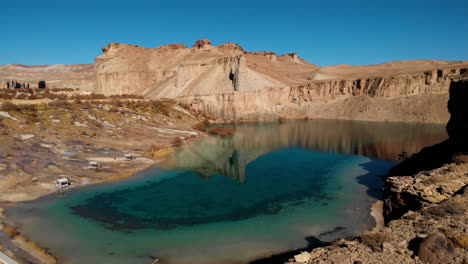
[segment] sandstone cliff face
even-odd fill
[[[213,95],[201,95],[180,97],[176,98],[184,103],[191,105],[195,109],[231,121],[272,120],[280,117],[293,118],[301,118],[305,117],[314,118],[370,120],[443,123],[447,122],[449,115],[446,109],[446,103],[448,99],[448,88],[451,80],[460,76],[460,68],[451,70],[436,70],[423,72],[417,74],[372,78],[337,80],[312,81],[304,84],[294,85],[278,88],[265,88],[261,90],[246,92],[235,92]]]
[[[444,104],[448,98],[448,86],[452,79],[464,75],[468,72],[468,62],[422,61],[406,61],[367,66],[355,66],[343,65],[327,67],[318,67],[303,60],[294,53],[278,56],[272,52],[248,52],[235,43],[227,43],[213,47],[210,40],[202,39],[189,48],[181,44],[173,44],[150,49],[137,46],[113,43],[103,49],[104,54],[96,58],[96,70],[95,81],[97,93],[112,94],[130,93],[143,95],[149,98],[174,98],[180,102],[190,105],[193,109],[210,114],[226,121],[253,121],[274,120],[280,117],[289,118],[320,118],[443,123],[447,122],[449,115]]]
[[[449,139],[439,144],[424,148],[418,153],[396,166],[390,171],[390,175],[395,176],[388,178],[386,186],[385,215],[387,220],[396,219],[408,211],[418,209],[428,202],[439,202],[433,199],[445,199],[447,195],[451,195],[466,185],[468,179],[466,174],[461,174],[460,181],[450,176],[451,182],[438,185],[436,179],[432,184],[432,189],[427,188],[427,183],[420,184],[420,180],[416,182],[412,176],[418,172],[431,170],[442,166],[445,164],[453,162],[457,155],[468,153],[468,141],[467,137],[468,133],[468,105],[465,103],[468,98],[468,81],[464,80],[460,81],[453,81],[450,85],[450,98],[448,101],[448,106],[451,116],[447,126],[447,130]],[[430,199],[425,196],[434,196]],[[442,174],[448,174],[448,172]]]
[[[173,98],[183,96],[208,95],[259,90],[268,87],[281,87],[289,85],[293,82],[302,82],[307,79],[298,73],[312,71],[318,67],[306,62],[295,56],[283,56],[284,58],[278,59],[270,53],[263,54],[246,52],[239,45],[232,43],[226,43],[219,46],[212,46],[209,40],[204,39],[196,42],[192,49],[180,44],[163,46],[156,48],[147,48],[131,45],[112,43],[107,47],[103,48],[104,54],[96,58],[96,71],[95,80],[97,93],[114,94],[134,93],[143,95],[150,98]]]
[[[235,43],[227,43],[214,47],[209,40],[201,39],[190,48],[180,44],[174,44],[153,48],[147,48],[131,45],[112,43],[107,47],[103,48],[104,54],[96,58],[95,92],[107,94],[138,94],[150,98],[174,98],[180,102],[190,105],[193,109],[210,114],[226,121],[253,121],[274,120],[280,117],[289,118],[320,118],[446,123],[449,117],[446,106],[450,81],[468,73],[468,62],[424,61],[406,61],[367,66],[355,66],[345,65],[318,67],[303,60],[294,53],[278,56],[270,51],[248,52]]]

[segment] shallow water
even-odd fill
[[[282,124],[274,123],[234,125],[235,135],[229,138],[207,137],[182,148],[159,167],[150,168],[131,178],[112,183],[83,187],[60,198],[51,195],[32,202],[23,203],[7,211],[10,221],[15,222],[21,231],[59,257],[62,263],[151,263],[156,257],[163,263],[243,263],[272,254],[306,246],[312,241],[325,241],[356,234],[372,227],[373,221],[369,216],[369,207],[378,195],[382,182],[380,178],[398,159],[398,154],[402,152],[412,153],[445,139],[444,126],[345,121],[312,120],[308,121],[293,121]]]

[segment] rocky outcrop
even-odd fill
[[[430,235],[423,239],[419,245],[418,244],[417,255],[422,261],[430,264],[447,263],[453,260],[454,254],[454,246],[452,242],[443,234],[437,232]]]
[[[412,175],[424,170],[432,170],[457,160],[457,155],[468,153],[467,134],[468,122],[467,115],[468,107],[466,103],[468,96],[468,81],[464,80],[460,81],[455,81],[450,84],[450,99],[448,102],[448,108],[451,114],[447,127],[449,139],[439,144],[424,148],[418,153],[394,167],[389,174],[394,176],[387,179],[386,189],[387,197],[385,201],[385,216],[388,221],[399,217],[408,211],[419,209],[425,202],[439,202],[468,184],[468,179],[467,175],[463,174],[460,179],[453,178],[450,184],[439,185],[434,181],[429,189],[425,181],[420,182],[416,182]],[[442,171],[437,174],[449,174],[449,172]],[[428,174],[433,181],[436,178]]]
[[[191,49],[184,46],[171,47],[167,45],[156,48],[147,48],[131,45],[112,43],[102,49],[104,54],[96,58],[96,71],[95,80],[97,93],[103,93],[108,95],[129,93],[143,95],[149,98],[171,98],[204,95],[214,95],[261,90],[268,87],[281,87],[289,85],[293,82],[301,82],[307,79],[299,73],[313,71],[317,66],[307,63],[296,56],[295,62],[293,58],[278,61],[273,68],[270,54],[255,54],[244,51],[242,47],[234,43],[227,43],[214,47],[208,39],[198,40]],[[292,70],[287,69],[292,65],[296,67]]]
[[[371,264],[386,263],[381,260],[392,260],[387,263],[466,263],[468,259],[466,240],[468,212],[468,187],[464,187],[451,195],[447,195],[442,199],[437,198],[432,202],[425,203],[417,210],[407,212],[398,219],[390,222],[381,230],[365,233],[358,237],[336,241],[330,245],[313,249],[309,254],[306,262],[299,262],[289,255],[289,262],[285,259],[288,264],[309,263],[341,263],[346,264],[367,263]],[[462,164],[451,164],[430,172],[435,179],[428,178],[423,171],[413,177],[416,182],[430,186],[435,182],[440,185],[450,184],[453,176],[460,178],[467,178],[468,163]],[[451,172],[446,174],[440,173],[445,170]],[[431,193],[430,197],[437,197]]]
[[[403,162],[390,172],[395,175],[387,178],[384,194],[385,198],[384,213],[386,225],[383,229],[366,233],[356,238],[338,241],[329,246],[315,249],[311,251],[305,263],[381,263],[383,259],[391,259],[393,263],[466,263],[468,259],[468,241],[466,221],[468,217],[468,153],[466,146],[465,130],[468,123],[466,118],[467,81],[455,81],[450,84],[450,99],[448,105],[451,117],[447,127],[449,139],[440,144],[427,148]],[[289,263],[298,263],[291,257]]]
[[[435,70],[412,75],[392,76],[388,77],[342,80],[313,81],[308,83],[278,88],[265,88],[261,90],[246,92],[235,92],[213,95],[199,95],[180,97],[176,98],[182,102],[188,104],[196,110],[230,121],[243,121],[274,120],[280,117],[291,118],[301,118],[305,117],[335,119],[348,119],[443,123],[447,122],[449,115],[446,109],[446,102],[448,98],[448,88],[452,79],[458,77],[457,73],[449,71],[440,75]]]
[[[217,46],[212,45],[211,40],[201,39],[194,44],[192,49],[180,44],[174,44],[153,48],[146,48],[134,45],[111,43],[103,49],[104,54],[96,58],[95,92],[108,95],[115,94],[138,94],[150,98],[172,98],[189,105],[194,109],[212,115],[229,122],[274,120],[280,118],[297,118],[310,117],[317,118],[446,123],[449,117],[445,104],[448,99],[448,88],[451,80],[467,74],[468,62],[424,61],[406,61],[367,66],[356,66],[344,65],[321,67],[311,64],[302,59],[294,52],[278,56],[270,51],[248,52],[235,43],[227,43]]]

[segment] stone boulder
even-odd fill
[[[453,260],[454,256],[454,246],[452,242],[444,235],[440,233],[433,233],[422,240],[418,247],[417,252],[417,256],[423,261],[427,263],[432,264],[447,263]]]

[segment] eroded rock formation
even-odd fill
[[[271,53],[252,53],[244,51],[242,47],[234,43],[227,43],[214,47],[209,40],[203,39],[196,42],[191,49],[179,44],[166,45],[156,48],[147,48],[131,45],[112,43],[102,49],[104,54],[96,58],[96,73],[95,80],[97,93],[112,94],[134,93],[143,95],[150,98],[173,98],[206,95],[218,95],[236,92],[260,91],[269,87],[283,87],[295,83],[300,83],[307,79],[300,74],[316,70],[317,66],[308,63],[296,56],[282,56],[278,58]]]
[[[426,148],[396,167],[391,173],[396,175],[388,178],[385,187],[385,196],[384,215],[387,222],[384,228],[363,234],[359,237],[345,240],[336,241],[329,246],[313,249],[304,263],[355,263],[382,263],[383,259],[391,260],[392,263],[466,263],[468,259],[468,238],[466,224],[468,217],[468,160],[466,144],[466,130],[468,123],[466,116],[468,108],[466,101],[468,97],[468,81],[455,81],[450,84],[450,99],[448,105],[451,116],[447,129],[450,138],[440,144]],[[290,256],[289,264],[298,264],[295,259]]]
[[[449,183],[442,181],[444,184],[438,184],[437,180],[431,184],[432,188],[428,188],[426,182],[419,180],[425,176],[420,176],[418,182],[411,176],[421,171],[428,171],[443,166],[444,164],[453,162],[459,155],[468,153],[468,139],[466,138],[468,134],[468,106],[466,102],[468,99],[468,81],[463,80],[461,81],[455,81],[450,84],[450,98],[448,102],[448,106],[451,116],[447,126],[447,130],[449,138],[442,143],[422,149],[421,151],[393,168],[390,173],[393,177],[388,178],[386,186],[385,214],[387,221],[397,218],[410,210],[415,210],[421,208],[424,204],[439,202],[452,195],[463,187],[468,184],[468,176],[462,173],[460,180],[450,176],[451,182]],[[438,174],[449,174],[449,172],[442,171]],[[431,176],[428,172],[426,176]]]
[[[443,123],[447,122],[449,115],[446,109],[450,81],[467,73],[468,62],[426,61],[406,61],[367,66],[354,66],[344,65],[321,67],[308,63],[293,53],[278,56],[271,51],[249,52],[234,43],[227,43],[214,47],[209,40],[201,39],[190,48],[180,44],[174,44],[153,48],[147,48],[131,45],[112,43],[103,49],[104,54],[96,58],[95,88],[97,93],[112,94],[138,94],[150,98],[172,98],[189,105],[193,108],[228,121],[250,121],[308,117],[319,118],[428,122]]]

